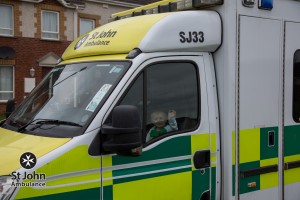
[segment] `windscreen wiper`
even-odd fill
[[[46,124],[51,125],[65,125],[72,126],[83,127],[83,126],[77,123],[73,122],[59,120],[47,119],[36,119],[32,121],[23,126],[18,129],[18,132],[20,132],[26,129],[26,127],[27,127],[33,123],[33,122],[37,121],[39,121],[34,124],[35,125],[31,130],[31,131],[41,127],[41,126]]]

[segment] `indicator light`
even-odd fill
[[[273,6],[273,0],[259,0],[258,6],[260,9],[271,10],[272,10]]]
[[[255,188],[257,184],[255,183],[257,182],[250,182],[252,183],[248,183],[248,188]]]

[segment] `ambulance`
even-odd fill
[[[39,199],[152,200],[300,200],[300,0],[165,0],[114,14],[111,22],[82,35],[67,48],[58,64],[7,118],[0,123],[0,199]]]

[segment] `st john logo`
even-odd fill
[[[25,170],[20,170],[24,172],[16,171],[15,171],[10,174],[12,179],[11,187],[32,187],[34,188],[37,187],[45,187],[46,185],[46,174],[42,173],[37,173],[34,171],[30,173],[29,173]],[[34,168],[37,162],[37,158],[34,154],[30,152],[26,152],[21,155],[19,160],[22,167],[26,169],[30,169]]]
[[[89,36],[89,34],[86,35],[77,42],[74,48],[74,50],[78,49],[86,40]]]
[[[29,152],[25,152],[27,153],[22,154],[20,158],[20,163],[23,168],[27,169],[31,169],[36,165],[37,161],[36,157],[33,153]]]

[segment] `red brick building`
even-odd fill
[[[156,0],[125,0],[121,1],[113,0],[0,0],[0,115],[5,112],[7,99],[15,98],[16,104],[20,103],[31,90],[56,63],[56,62],[70,43],[81,34],[93,28],[107,23],[112,13],[121,11],[135,7],[141,4],[148,4]]]

